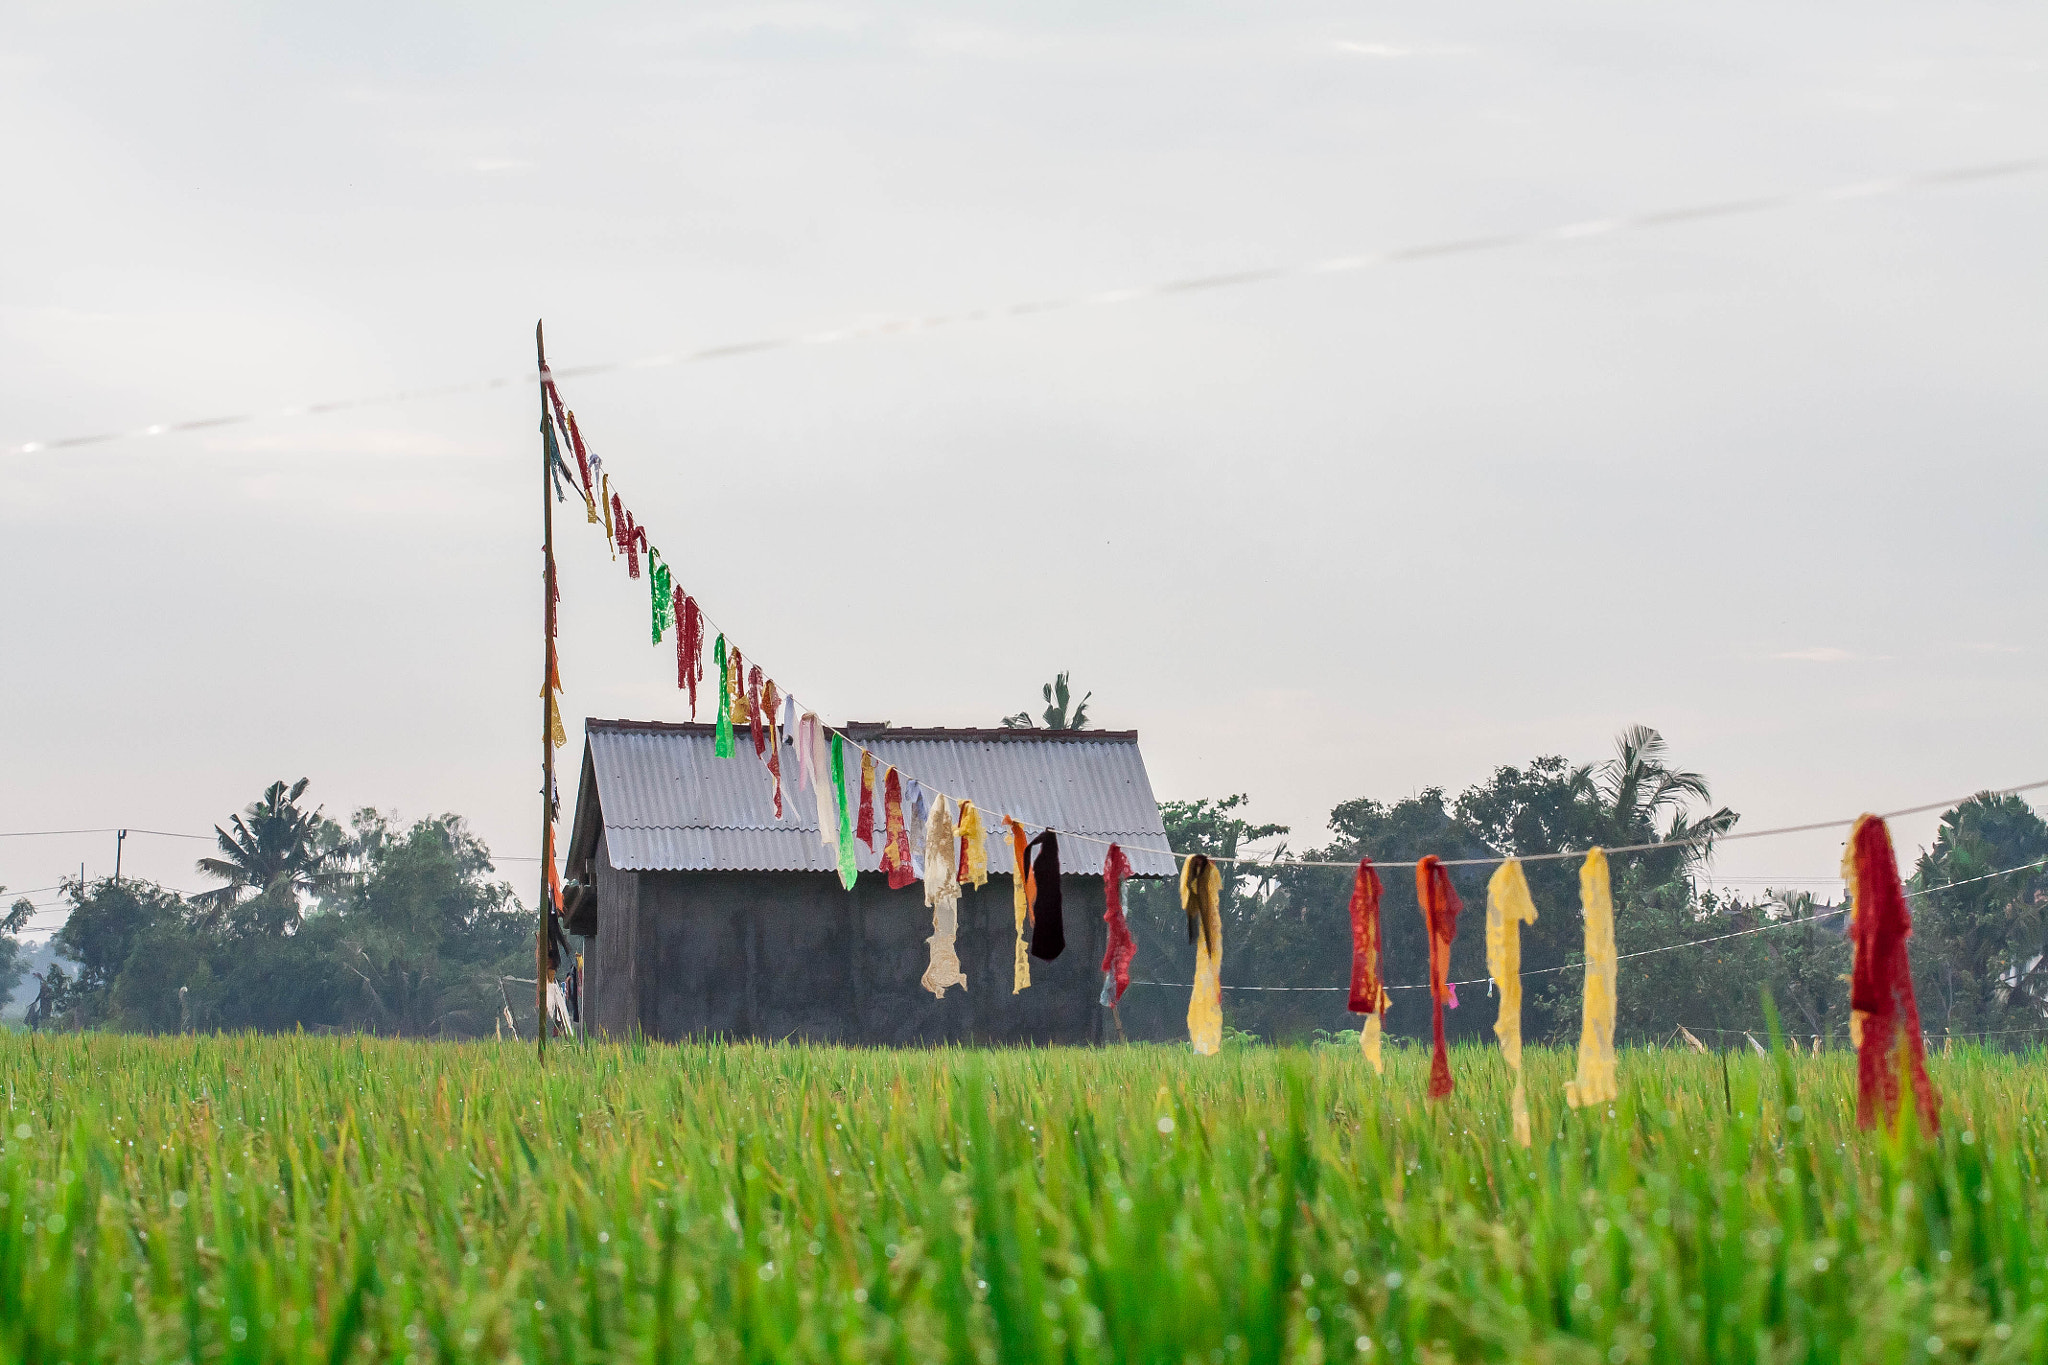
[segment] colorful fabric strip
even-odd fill
[[[1101,968],[1105,975],[1102,1001],[1114,1008],[1129,985],[1131,963],[1137,947],[1129,930],[1122,903],[1123,881],[1131,875],[1131,863],[1119,844],[1112,842],[1105,857],[1103,872],[1105,907],[1103,919],[1108,927],[1106,949]]]
[[[1897,1112],[1901,1097],[1900,1061],[1895,1061],[1897,1034],[1904,1033],[1903,1068],[1909,1073],[1915,1108],[1928,1135],[1939,1130],[1941,1100],[1928,1074],[1907,945],[1913,927],[1888,829],[1882,818],[1866,814],[1856,821],[1844,852],[1842,870],[1851,903],[1849,931],[1853,954],[1850,995],[1852,1040],[1858,1052],[1857,1123],[1870,1128],[1880,1116]]]
[[[1416,867],[1417,894],[1428,937],[1433,1046],[1431,1073],[1427,1093],[1431,1100],[1444,1098],[1453,1092],[1453,1082],[1449,1066],[1443,1017],[1446,1004],[1455,1002],[1448,976],[1450,952],[1462,903],[1452,884],[1447,870],[1435,855],[1423,857]]]
[[[1486,934],[1488,969],[1501,994],[1495,1027],[1504,1059],[1515,1077],[1511,1099],[1511,1116],[1514,1141],[1528,1149],[1532,1141],[1522,1066],[1520,946],[1520,925],[1537,921],[1537,915],[1520,862],[1510,859],[1497,869],[1488,883]]]
[[[1585,938],[1585,958],[1581,1032],[1577,1077],[1566,1084],[1566,1100],[1572,1108],[1584,1107],[1616,1098],[1618,1094],[1617,1067],[1613,1039],[1616,1008],[1616,980],[1617,962],[1608,860],[1600,848],[1591,849],[1579,873]]]
[[[1191,855],[1183,866],[1180,881],[1181,902],[1195,928],[1196,960],[1187,1018],[1192,1046],[1197,1055],[1214,1055],[1220,1051],[1222,1032],[1220,965],[1222,958],[1220,911],[1220,872],[1204,854]]]

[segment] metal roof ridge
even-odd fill
[[[853,724],[831,727],[863,739],[900,740],[944,740],[963,739],[1030,742],[1101,741],[1136,743],[1140,736],[1138,730],[1061,730],[996,727],[931,727],[897,726],[882,728]],[[598,731],[638,731],[700,735],[716,734],[714,722],[678,722],[586,717],[586,734]]]

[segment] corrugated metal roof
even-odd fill
[[[796,783],[794,748],[784,747],[784,819],[773,816],[770,776],[741,731],[739,754],[727,760],[714,757],[714,727],[593,720],[587,723],[587,760],[574,829],[595,839],[585,804],[598,798],[611,863],[622,870],[742,870],[827,872],[836,868],[836,855],[820,841],[815,798]],[[1176,870],[1134,732],[1066,732],[862,728],[853,735],[884,763],[949,796],[971,799],[986,813],[1013,815],[1029,827],[1059,830],[1063,867],[1080,873],[1100,870],[1107,840],[1122,844],[1138,876],[1172,876]],[[990,871],[1007,874],[1012,862],[1006,840],[990,837]],[[878,852],[856,842],[856,861],[861,870],[878,870]]]

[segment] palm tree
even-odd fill
[[[243,813],[230,819],[232,833],[215,826],[221,857],[203,857],[196,862],[197,871],[222,880],[224,885],[193,897],[194,902],[219,912],[231,910],[243,902],[246,892],[278,902],[273,918],[285,929],[296,927],[300,919],[299,904],[301,895],[320,891],[332,883],[334,857],[331,822],[324,820],[318,807],[308,813],[297,804],[309,785],[307,777],[288,787],[280,779]]]
[[[1047,706],[1041,715],[1047,729],[1056,730],[1081,730],[1086,728],[1088,721],[1087,703],[1092,697],[1092,691],[1084,696],[1069,715],[1071,697],[1068,672],[1062,670],[1053,681],[1044,685],[1042,693]],[[1022,711],[1003,718],[1002,723],[1005,728],[1034,728],[1034,722],[1027,712]]]
[[[1655,728],[1636,724],[1623,731],[1616,739],[1616,756],[1593,769],[1593,794],[1607,821],[1615,845],[1670,843],[1684,846],[1684,863],[1689,866],[1708,857],[1713,838],[1730,830],[1740,817],[1724,806],[1696,819],[1690,819],[1689,802],[1696,800],[1703,805],[1712,800],[1708,780],[1701,774],[1670,767],[1666,742]],[[1657,818],[1668,814],[1668,822],[1660,832]]]

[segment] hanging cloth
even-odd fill
[[[832,852],[833,864],[837,863],[838,836],[837,827],[838,819],[832,784],[832,769],[826,730],[813,713],[806,713],[804,720],[810,746],[809,769],[819,827],[819,843]]]
[[[764,757],[766,750],[766,734],[763,721],[763,696],[764,676],[761,668],[757,663],[749,669],[747,697],[747,716],[753,748],[757,757]]]
[[[839,876],[845,889],[852,890],[857,876],[854,845],[845,778],[845,741],[842,735],[836,732],[831,736],[831,769],[837,817],[837,859]]]
[[[560,710],[556,693],[552,686],[544,686],[542,694],[546,700],[550,743],[556,748],[564,747],[568,741]]]
[[[1359,861],[1349,906],[1351,920],[1353,955],[1348,1010],[1365,1016],[1361,1031],[1361,1049],[1377,1074],[1383,1074],[1381,1043],[1384,1010],[1392,1002],[1383,985],[1383,948],[1381,909],[1382,883],[1369,857]]]
[[[1894,1061],[1895,1034],[1903,1032],[1904,1067],[1909,1074],[1917,1112],[1929,1136],[1939,1129],[1940,1099],[1926,1070],[1924,1044],[1911,975],[1907,943],[1913,928],[1887,826],[1882,818],[1865,814],[1856,821],[1845,849],[1841,870],[1850,897],[1849,932],[1853,955],[1850,998],[1852,1039],[1858,1054],[1857,1123],[1866,1129],[1898,1109],[1901,1091],[1899,1064]]]
[[[954,826],[947,796],[939,794],[932,806],[927,824],[927,844],[924,860],[925,902],[933,910],[933,932],[928,941],[930,949],[929,963],[920,984],[941,999],[950,985],[968,986],[956,952],[957,913],[961,887],[954,874]]]
[[[1204,855],[1197,854],[1190,856],[1182,868],[1180,882],[1181,903],[1189,918],[1191,939],[1196,945],[1195,970],[1187,1018],[1193,1050],[1199,1055],[1213,1055],[1220,1051],[1222,1028],[1220,968],[1222,955],[1220,912],[1221,871]]]
[[[1111,842],[1103,867],[1105,910],[1103,918],[1107,927],[1107,945],[1101,968],[1105,974],[1100,1003],[1110,1007],[1116,1007],[1129,984],[1129,969],[1136,950],[1135,942],[1129,930],[1122,903],[1123,882],[1131,873],[1131,865],[1120,845]]]
[[[764,762],[771,779],[771,792],[774,817],[778,820],[784,819],[783,782],[780,755],[780,737],[777,724],[778,704],[778,692],[773,679],[766,679],[762,686],[762,698],[767,720],[767,743]]]
[[[612,559],[616,561],[618,551],[616,525],[621,504],[616,494],[610,493],[608,474],[601,477],[600,507],[604,517],[603,524]]]
[[[623,521],[618,524],[622,537],[622,548],[627,558],[629,578],[637,580],[640,576],[639,551],[644,534],[635,522],[632,513],[621,506]]]
[[[714,755],[721,758],[731,757],[734,752],[734,740],[730,701],[729,673],[730,665],[725,637],[721,633],[714,644],[713,655],[719,671],[719,694],[715,733]]]
[[[1495,871],[1488,883],[1486,934],[1488,972],[1501,993],[1495,1029],[1505,1061],[1514,1075],[1511,1114],[1514,1140],[1526,1149],[1533,1145],[1522,1068],[1520,945],[1520,925],[1537,921],[1537,915],[1520,862],[1510,859]]]
[[[1004,816],[1004,824],[1009,833],[1013,872],[1013,901],[1015,928],[1013,972],[1013,995],[1030,986],[1028,923],[1031,905],[1031,894],[1027,836],[1021,824],[1013,818]]]
[[[583,491],[588,524],[600,524],[595,495],[595,467],[589,457],[573,412],[566,412],[566,424],[582,475]]]
[[[1417,893],[1428,937],[1433,1043],[1432,1067],[1427,1092],[1429,1099],[1440,1099],[1452,1093],[1453,1083],[1449,1067],[1443,1019],[1443,1008],[1454,999],[1448,977],[1450,950],[1456,934],[1456,921],[1463,908],[1445,867],[1435,855],[1425,856],[1416,867]]]
[[[900,890],[910,885],[916,878],[911,866],[910,847],[903,807],[900,773],[890,766],[884,780],[884,831],[881,864],[891,890]]]
[[[1060,862],[1057,833],[1049,827],[1033,840],[1030,846],[1038,850],[1032,865],[1031,882],[1034,897],[1031,954],[1043,960],[1056,960],[1065,948]]]
[[[1608,861],[1602,849],[1590,850],[1579,874],[1585,932],[1585,956],[1581,1035],[1576,1079],[1566,1083],[1566,1096],[1569,1106],[1579,1108],[1614,1099],[1618,1094],[1613,1036],[1616,1008],[1616,954]]]
[[[980,812],[971,800],[963,800],[959,807],[960,812],[958,824],[959,856],[956,877],[963,887],[978,888],[986,884],[988,877],[988,855],[985,831]]]
[[[649,549],[649,576],[650,585],[652,642],[659,646],[664,635],[673,625],[673,586],[669,567],[660,557],[658,551]]]
[[[553,378],[551,368],[543,364],[540,371],[540,376],[543,390],[554,414],[556,425],[565,431],[569,429],[571,417],[565,407]]]
[[[859,807],[855,835],[873,851],[875,844],[875,811],[876,765],[872,754],[863,748],[861,754]]]
[[[700,610],[694,600],[677,588],[675,592],[675,611],[678,623],[677,648],[678,686],[687,692],[693,723],[697,718],[698,686],[703,676],[703,622]]]
[[[739,650],[735,647],[731,651],[730,685],[732,694],[730,709],[731,720],[734,726],[750,722],[746,676],[746,666]]]
[[[544,413],[540,429],[544,437],[544,460],[558,503],[567,501],[562,485],[566,464],[556,434],[557,425]]]
[[[925,791],[915,778],[906,778],[904,790],[909,827],[909,843],[912,869],[916,877],[923,878],[925,874],[924,857],[927,840],[927,807]]]

